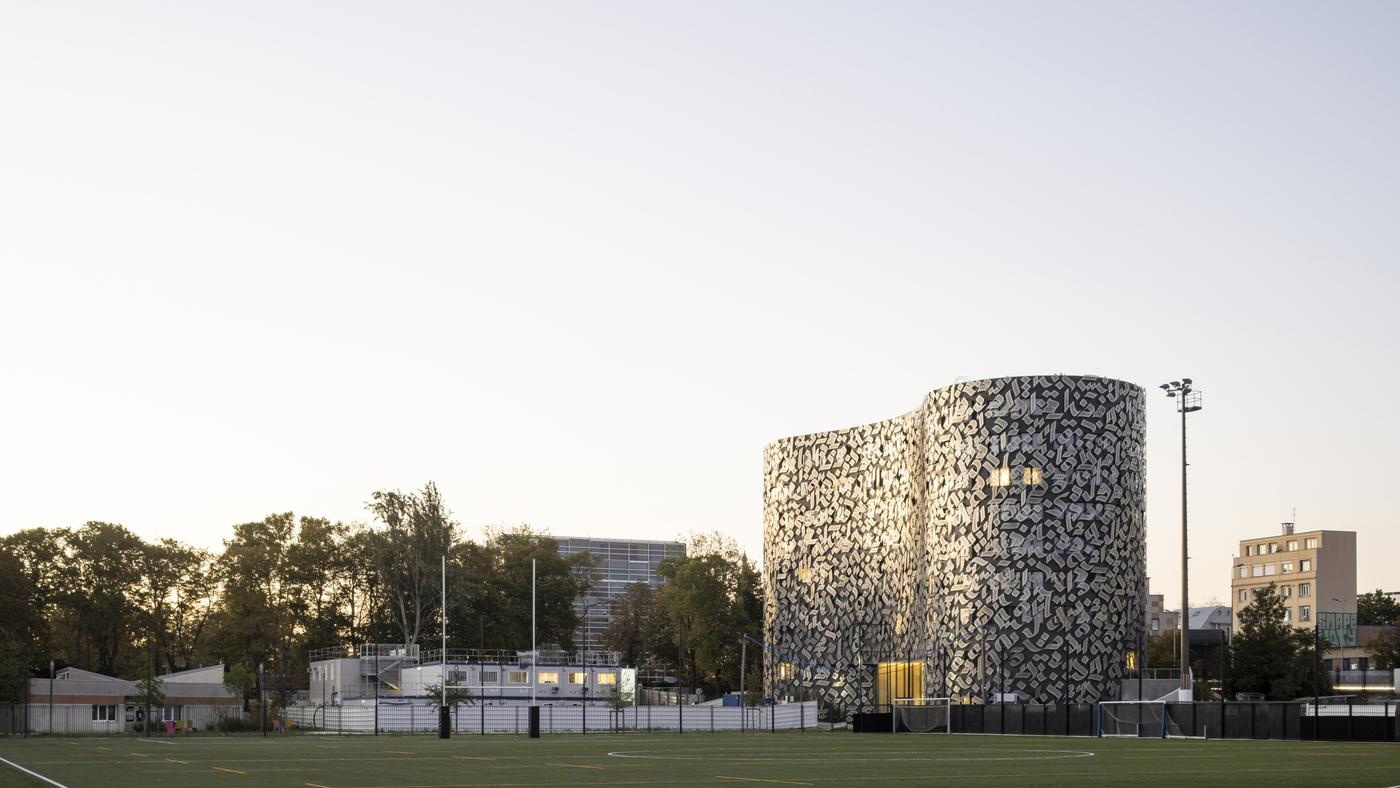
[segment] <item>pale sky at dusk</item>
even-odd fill
[[[1296,506],[1300,527],[1357,530],[1360,589],[1399,590],[1400,518],[1390,489],[1400,476],[1395,294],[1400,288],[1400,3],[1369,3],[297,3],[0,3],[0,532],[101,520],[213,547],[238,523],[279,511],[361,520],[371,490],[436,481],[464,526],[526,522],[562,534],[657,538],[716,528],[761,554],[763,445],[779,437],[876,421],[913,410],[927,391],[963,378],[1056,372],[1113,376],[1148,387],[1148,571],[1170,606],[1178,603],[1179,420],[1156,385],[1186,374],[1203,390],[1206,410],[1192,416],[1193,602],[1228,601],[1230,559],[1239,538],[1272,534]]]

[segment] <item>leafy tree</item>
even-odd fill
[[[464,637],[460,642],[475,643],[479,638],[480,616],[485,615],[486,648],[525,649],[531,641],[531,560],[535,561],[537,644],[557,644],[568,651],[574,648],[573,632],[580,622],[572,603],[589,588],[587,570],[592,564],[593,558],[586,554],[559,556],[555,540],[526,525],[511,529],[488,529],[485,545],[463,549],[463,559],[471,562],[472,581],[466,584],[465,592],[470,595],[474,609],[464,613],[459,625]]]
[[[163,681],[159,678],[149,674],[136,683],[136,692],[133,698],[134,703],[148,708],[160,708],[166,704],[166,697],[163,691]]]
[[[461,705],[470,705],[474,703],[475,697],[470,688],[463,686],[449,686],[447,690],[447,706],[451,708]],[[424,691],[434,707],[442,706],[443,693],[441,684],[425,686]]]
[[[1357,595],[1357,624],[1362,625],[1387,626],[1400,625],[1400,603],[1387,595],[1381,589],[1375,591]]]
[[[242,664],[228,666],[224,673],[223,685],[231,693],[244,701],[244,710],[247,711],[247,701],[256,688],[258,679],[255,671]]]
[[[1231,648],[1233,685],[1238,692],[1263,693],[1269,700],[1289,700],[1308,694],[1329,692],[1326,672],[1315,670],[1314,633],[1306,630],[1297,630],[1284,621],[1285,606],[1273,583],[1262,591],[1240,613],[1240,631],[1232,638]]]
[[[624,665],[637,665],[646,654],[648,629],[655,606],[655,592],[647,582],[636,582],[628,585],[622,595],[611,602],[609,626],[603,637],[604,646],[620,653]]]
[[[1400,627],[1393,626],[1377,631],[1367,645],[1371,652],[1375,668],[1385,670],[1392,670],[1400,667]]]
[[[6,547],[0,547],[0,701],[19,701],[25,698],[25,684],[30,674],[37,638],[41,623],[32,604],[33,595],[22,562]]]
[[[295,521],[293,513],[269,515],[261,521],[235,525],[233,538],[225,541],[217,571],[222,587],[217,625],[216,646],[230,666],[239,665],[252,670],[259,662],[270,663],[275,671],[287,665],[293,647],[293,630],[294,618],[290,609],[290,593],[288,552],[295,533]]]
[[[429,481],[420,492],[380,491],[374,492],[368,507],[383,526],[370,541],[380,581],[385,584],[392,614],[405,644],[415,644],[438,606],[438,586],[441,581],[440,561],[450,550],[455,541],[456,526],[434,483]]]
[[[146,545],[139,537],[122,526],[99,522],[90,522],[68,535],[66,542],[68,553],[67,582],[57,595],[64,623],[75,640],[70,658],[74,660],[81,654],[82,662],[107,675],[117,675],[123,651],[136,633],[144,631],[146,619],[139,603],[139,588]]]

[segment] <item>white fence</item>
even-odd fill
[[[543,734],[671,731],[677,733],[798,730],[816,726],[817,703],[809,702],[755,707],[711,706],[654,706],[628,707],[616,710],[604,706],[546,705],[540,707],[540,727]],[[286,718],[294,727],[346,733],[372,733],[377,727],[380,732],[437,732],[437,709],[429,705],[381,702],[376,713],[374,703],[333,706],[299,706],[286,709]],[[520,734],[528,732],[528,706],[458,706],[454,708],[452,730],[461,734],[503,733]]]

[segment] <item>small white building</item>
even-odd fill
[[[417,645],[381,644],[361,644],[352,656],[338,650],[313,652],[307,698],[311,705],[333,706],[366,699],[422,699],[426,702],[440,690],[445,672],[449,686],[467,690],[475,703],[490,705],[529,704],[532,699],[540,705],[583,704],[634,703],[637,671],[614,664],[571,664],[565,659],[556,664],[540,664],[532,668],[528,652],[448,652],[445,664],[437,650],[421,657]]]
[[[79,733],[123,733],[143,730],[145,723],[145,708],[135,702],[138,682],[71,667],[58,670],[52,682],[52,699],[49,678],[31,679],[26,723],[30,732]],[[166,720],[175,724],[176,729],[209,729],[223,716],[241,716],[241,701],[224,687],[222,664],[158,676],[167,704],[149,709],[155,732],[164,732]]]

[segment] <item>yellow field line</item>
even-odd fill
[[[224,772],[245,775],[249,772],[239,770],[226,768],[222,767],[211,767],[215,770]]]
[[[751,782],[774,783],[811,786],[814,783],[785,780],[752,778],[733,776],[716,775],[716,779],[722,779],[744,781]]]

